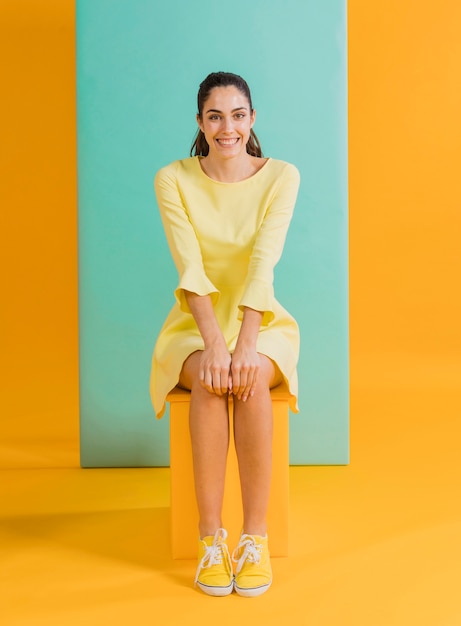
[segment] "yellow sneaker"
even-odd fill
[[[208,536],[199,541],[199,562],[194,583],[204,592],[209,595],[216,596],[226,596],[233,592],[233,577],[232,566],[229,551],[226,543],[227,533],[225,529],[221,528],[216,531],[215,536]]]
[[[240,538],[239,544],[233,553],[232,560],[237,563],[234,585],[234,589],[239,595],[247,597],[252,597],[260,595],[266,591],[270,586],[272,582],[272,574],[268,544],[267,535],[263,537],[255,535],[242,534]]]

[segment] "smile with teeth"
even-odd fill
[[[236,144],[239,140],[239,138],[231,138],[227,139],[221,138],[216,139],[216,140],[220,145],[227,146],[231,146]]]

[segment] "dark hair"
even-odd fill
[[[250,90],[248,85],[244,79],[238,75],[226,72],[215,72],[209,74],[200,85],[197,97],[198,111],[198,115],[200,119],[202,118],[203,108],[206,101],[209,97],[212,90],[217,87],[221,87],[234,86],[247,98],[250,106],[250,112],[252,113],[253,109]],[[199,128],[190,151],[190,156],[207,156],[209,151],[209,146],[202,131]],[[259,157],[263,156],[259,141],[252,128],[246,147],[247,153],[253,156]]]

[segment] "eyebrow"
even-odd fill
[[[235,108],[231,111],[233,113],[240,110],[247,110],[247,108],[242,106],[243,107],[239,107]],[[222,111],[215,109],[210,109],[205,112],[207,113],[213,112],[216,113],[222,113]]]

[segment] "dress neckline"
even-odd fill
[[[271,157],[264,157],[266,161],[259,170],[250,176],[239,181],[231,182],[225,182],[214,179],[207,175],[201,167],[200,160],[205,157],[198,156],[193,157],[195,160],[198,168],[201,173],[207,180],[220,185],[236,185],[240,184],[245,183],[254,179],[264,170],[265,170],[269,162],[272,160]]]

